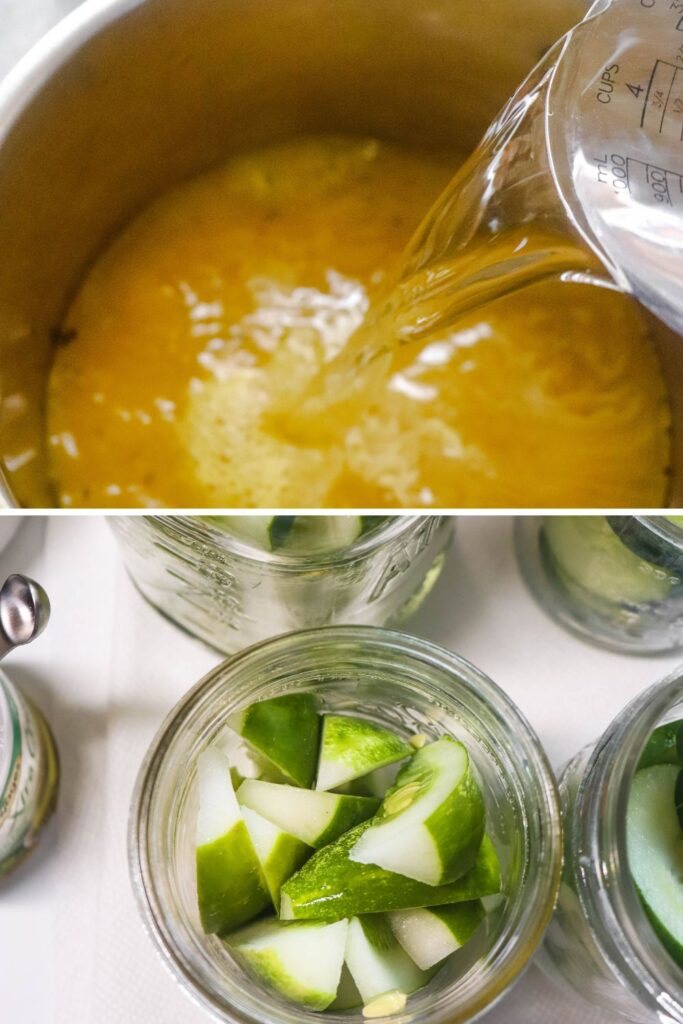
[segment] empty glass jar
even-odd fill
[[[349,543],[327,551],[302,548],[267,550],[234,531],[222,528],[210,517],[166,516],[154,517],[116,517],[112,522],[129,574],[145,597],[168,617],[226,654],[273,635],[299,629],[339,623],[399,624],[416,611],[438,578],[451,537],[453,520],[449,517],[429,516],[383,517]]]
[[[542,607],[559,622],[584,638],[606,647],[628,653],[654,653],[683,647],[683,516],[546,516],[518,518],[516,522],[516,540],[519,563],[527,583]]]

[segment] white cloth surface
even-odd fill
[[[0,579],[13,570],[34,575],[52,595],[53,617],[43,637],[5,663],[8,673],[43,708],[54,729],[62,759],[62,788],[58,816],[36,855],[0,888],[0,1022],[11,1024],[199,1024],[209,1019],[178,987],[159,961],[138,917],[129,882],[126,858],[126,827],[130,795],[141,758],[166,713],[187,688],[217,662],[220,656],[172,625],[145,603],[124,573],[110,529],[102,518],[41,518],[28,519],[0,559]],[[640,658],[615,655],[584,644],[548,620],[524,589],[515,564],[508,518],[462,518],[442,578],[409,628],[466,656],[505,688],[537,729],[553,764],[560,765],[581,746],[597,736],[626,702],[677,664],[677,657]],[[486,1018],[487,1024],[616,1024],[616,1020],[555,989],[534,967]]]

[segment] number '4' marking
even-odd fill
[[[643,90],[643,87],[640,85],[633,85],[627,83],[627,87],[636,98],[638,98]]]

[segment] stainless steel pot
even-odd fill
[[[37,45],[0,88],[0,449],[7,480],[1,496],[9,504],[17,504],[16,491],[31,505],[52,505],[42,436],[45,384],[53,345],[59,343],[57,327],[86,267],[123,224],[162,190],[211,166],[233,151],[299,132],[325,130],[366,133],[434,148],[473,148],[492,117],[547,47],[586,11],[586,0],[526,0],[505,4],[493,0],[88,0]],[[673,382],[683,363],[672,343],[666,344],[667,375]],[[28,481],[40,465],[40,487]],[[34,451],[33,464],[21,460]]]

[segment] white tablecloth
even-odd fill
[[[58,816],[42,847],[23,870],[0,887],[0,1022],[6,1024],[200,1024],[208,1019],[182,993],[160,963],[140,924],[128,881],[125,844],[128,803],[138,765],[163,716],[186,689],[217,661],[219,656],[166,621],[143,601],[124,573],[109,528],[101,518],[28,519],[0,560],[0,580],[11,570],[31,573],[45,585],[53,600],[53,618],[44,636],[6,661],[7,672],[43,707],[54,729],[62,757],[62,790]],[[597,735],[628,700],[675,665],[677,658],[629,658],[591,648],[559,629],[536,607],[520,581],[513,557],[510,520],[472,518],[459,521],[458,537],[441,580],[409,628],[463,654],[503,686],[532,721],[556,766]],[[534,967],[486,1019],[491,1024],[612,1024],[609,1017],[557,991]]]

